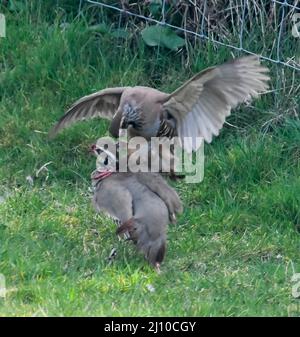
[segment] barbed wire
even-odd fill
[[[287,62],[281,59],[280,57],[283,27],[286,16],[286,8],[292,10],[296,10],[300,12],[300,8],[297,0],[292,4],[288,3],[287,0],[282,1],[276,0],[270,0],[275,4],[280,5],[281,16],[278,33],[276,51],[276,59],[263,55],[258,54],[250,50],[243,47],[243,39],[245,20],[245,16],[246,2],[249,0],[243,0],[242,11],[242,17],[239,36],[239,44],[235,45],[217,40],[204,34],[204,15],[202,16],[201,27],[201,33],[168,23],[165,18],[165,10],[166,0],[162,0],[162,20],[158,20],[141,14],[135,13],[126,9],[117,7],[116,6],[101,2],[92,0],[80,0],[80,11],[84,1],[92,5],[99,6],[111,9],[120,13],[126,14],[130,16],[139,18],[148,22],[155,23],[159,25],[168,27],[175,30],[180,31],[211,42],[216,45],[224,46],[238,51],[242,51],[248,54],[257,56],[265,60],[291,68],[298,71],[300,70],[300,65],[291,59]],[[207,1],[205,0],[203,14],[206,10]]]

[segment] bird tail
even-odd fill
[[[151,264],[156,267],[156,266],[161,264],[164,259],[166,251],[166,241],[164,238],[160,237],[159,238],[149,243],[145,250],[143,248],[143,254],[144,252],[146,258],[149,262]]]
[[[153,233],[151,236],[151,231],[147,230],[146,225],[142,224],[137,227],[137,239],[136,241],[138,249],[142,252],[149,263],[155,267],[161,264],[164,259],[166,251],[166,234],[162,227],[160,233],[156,233],[155,237],[153,237]]]
[[[165,231],[161,231],[160,235],[156,235],[155,240],[151,235],[149,231],[145,227],[146,225],[133,218],[132,218],[125,222],[118,228],[116,233],[119,235],[126,233],[129,233],[130,239],[136,244],[139,251],[143,253],[145,257],[149,262],[149,263],[155,267],[160,264],[164,259],[166,251],[166,235]]]

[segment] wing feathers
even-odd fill
[[[83,97],[77,101],[69,108],[65,114],[57,123],[51,130],[49,133],[50,138],[52,138],[62,129],[77,121],[90,119],[100,117],[112,120],[118,108],[122,94],[128,87],[117,87],[115,88],[111,88],[105,89],[87,96]]]
[[[256,97],[268,88],[268,84],[269,76],[267,75],[268,69],[260,65],[259,59],[255,56],[249,56],[234,60],[217,67],[209,68],[198,74],[193,77],[178,89],[171,94],[163,106],[177,121],[178,133],[179,137],[189,136],[194,138],[201,136],[209,143],[212,139],[213,135],[217,136],[225,121],[225,118],[230,115],[231,109],[251,98]],[[186,142],[185,149],[189,152],[196,149],[191,144],[191,142]]]

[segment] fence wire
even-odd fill
[[[245,43],[245,32],[248,33],[245,28],[246,24],[246,20],[245,16],[246,8],[252,2],[255,11],[261,12],[266,3],[260,2],[261,8],[258,6],[259,0],[257,3],[250,0],[236,0],[239,6],[229,9],[232,13],[241,7],[242,15],[238,27],[238,39],[238,43],[233,44],[215,39],[212,35],[205,34],[204,27],[207,20],[206,11],[207,5],[207,0],[197,1],[188,1],[189,5],[202,5],[201,18],[199,18],[200,26],[200,32],[178,26],[167,22],[166,17],[166,0],[161,0],[161,20],[125,9],[121,0],[120,2],[121,8],[107,3],[91,0],[81,0],[79,10],[81,10],[84,2],[94,6],[98,6],[110,9],[119,13],[138,18],[147,22],[168,27],[179,32],[183,32],[187,37],[187,33],[197,38],[209,41],[216,45],[224,46],[237,51],[242,51],[248,54],[255,55],[265,60],[291,68],[297,71],[300,71],[300,55],[294,55],[283,58],[282,53],[290,49],[288,44],[294,43],[298,45],[299,51],[300,37],[300,5],[299,1],[288,1],[270,0],[269,3],[276,7],[274,11],[278,10],[280,23],[278,25],[275,18],[275,28],[272,36],[267,39],[273,39],[273,44],[268,57],[264,51],[256,52],[250,48],[244,47]],[[263,22],[259,28],[264,32],[270,27],[264,27]],[[292,37],[292,30],[288,27],[293,27],[298,35]],[[273,53],[277,57],[270,57]],[[285,41],[286,46],[283,45]]]

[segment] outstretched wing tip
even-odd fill
[[[59,132],[60,131],[59,122],[58,122],[52,126],[47,135],[48,139],[50,140],[54,139]]]
[[[171,94],[170,99],[164,104],[164,108],[177,120],[178,130],[178,135],[183,138],[188,135],[193,137],[202,136],[207,144],[212,142],[214,136],[218,136],[219,132],[223,126],[226,118],[237,105],[255,97],[265,92],[269,87],[269,69],[261,64],[259,56],[255,55],[249,55],[234,59],[219,66],[206,69],[192,77],[192,78]],[[194,150],[192,144],[188,143],[183,147],[189,152]]]
[[[55,128],[51,128],[47,135],[47,137],[49,140],[53,140],[55,137],[57,133],[54,129]]]
[[[118,87],[114,88],[107,88],[95,93],[83,97],[79,99],[69,107],[65,113],[49,132],[48,135],[51,140],[64,128],[72,124],[77,121],[79,121],[100,117],[112,120],[116,117],[114,117],[120,102],[121,97],[124,91],[128,87]]]

